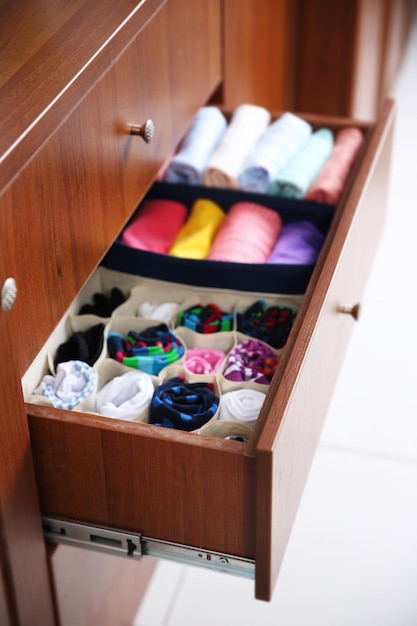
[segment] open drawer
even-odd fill
[[[51,536],[63,541],[73,522],[89,527],[123,531],[114,541],[141,539],[145,553],[162,554],[231,572],[237,571],[255,578],[255,596],[269,601],[285,550],[354,320],[353,316],[344,313],[359,303],[383,225],[394,114],[392,101],[384,104],[378,123],[367,128],[366,144],[349,185],[337,209],[323,248],[308,285],[252,435],[247,443],[194,433],[162,428],[144,423],[115,421],[99,416],[26,403],[42,514],[50,521]],[[48,350],[48,345],[24,377],[24,388]],[[337,126],[352,123],[347,120],[323,120]],[[99,269],[90,281],[98,280],[103,271]],[[112,274],[104,271],[107,281]]]

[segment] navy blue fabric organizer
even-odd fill
[[[135,249],[120,242],[120,235],[101,262],[105,267],[122,272],[167,281],[199,286],[271,293],[282,293],[295,295],[304,294],[315,265],[285,265],[232,263],[204,260],[191,260]],[[152,186],[145,198],[172,199],[182,202],[190,210],[195,200],[202,198],[210,199],[218,204],[226,212],[234,203],[242,201],[251,201],[276,210],[280,214],[283,224],[296,221],[310,220],[326,235],[336,209],[331,205],[295,200],[290,200],[268,195],[243,192],[235,190],[157,182]]]

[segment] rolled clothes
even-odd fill
[[[361,147],[364,139],[362,132],[358,128],[352,127],[348,127],[341,130],[337,133],[333,149],[324,167],[312,184],[304,199],[331,204],[337,204],[343,191],[350,171]]]
[[[63,362],[58,364],[55,375],[49,374],[44,376],[39,386],[35,389],[34,394],[41,395],[48,398],[56,408],[71,410],[92,393],[95,387],[97,379],[96,373],[94,369],[85,362],[74,360],[73,361]]]
[[[267,343],[275,349],[280,349],[285,345],[296,316],[296,311],[288,307],[276,305],[272,306],[267,306],[263,300],[259,299],[243,312],[237,312],[237,330],[242,333]]]
[[[284,197],[299,199],[303,198],[312,183],[324,166],[331,153],[333,147],[334,139],[332,131],[326,128],[321,128],[313,133],[307,141],[303,144],[285,167],[281,169],[278,175],[269,188],[268,193]]]
[[[173,302],[167,302],[156,305],[146,301],[140,304],[137,310],[137,316],[141,318],[157,320],[164,322],[169,326],[172,322],[173,318],[176,317],[180,309],[180,304]]]
[[[183,258],[198,259],[202,259],[206,258],[210,250],[215,237],[224,220],[226,215],[219,205],[208,199],[199,199],[194,202],[188,218],[180,230],[168,252],[169,255]]]
[[[121,241],[124,244],[134,248],[163,254],[167,253],[179,231],[185,222],[187,215],[187,209],[185,205],[177,201],[172,200],[152,199],[148,199],[143,202],[133,220],[122,232]]]
[[[271,184],[277,177],[280,170],[285,167],[298,150],[308,139],[313,131],[310,124],[296,115],[287,112],[268,126],[266,130],[246,159],[238,181],[241,190],[260,193],[266,193]]]
[[[149,406],[153,396],[154,388],[151,377],[146,373],[139,371],[131,371],[115,377],[106,383],[101,389],[97,391],[95,406],[97,412],[106,417],[129,421],[133,420],[143,413]]]
[[[279,361],[279,358],[272,349],[268,346],[255,339],[248,339],[235,346],[229,353],[223,375],[226,379],[237,382],[255,382],[261,384],[269,385]]]
[[[164,180],[170,183],[182,183],[194,185],[202,184],[204,171],[208,160],[224,132],[227,126],[226,118],[218,108],[213,106],[207,106],[201,108],[197,113],[193,120],[189,130],[176,153],[171,160],[165,173]]]
[[[306,265],[315,263],[320,252],[325,238],[324,234],[312,223],[308,221],[301,221],[285,224],[282,228],[281,232],[275,245],[270,255],[266,261],[267,264],[292,264],[297,265],[304,264]]]
[[[54,361],[55,369],[59,363],[73,360],[86,362],[90,367],[96,362],[101,353],[104,346],[104,324],[99,323],[84,331],[74,332],[69,339],[59,345],[55,354]]]
[[[123,293],[115,286],[111,291],[109,295],[97,292],[98,293],[93,294],[93,303],[87,303],[81,306],[78,315],[92,314],[101,317],[110,317],[115,309],[123,303],[124,303],[126,299]]]
[[[229,331],[233,329],[233,314],[228,312],[222,311],[218,305],[214,303],[208,303],[206,306],[199,303],[179,312],[177,325],[186,327],[196,332],[205,334]]]
[[[239,177],[244,161],[268,126],[271,118],[270,114],[265,108],[250,104],[242,104],[236,108],[228,125],[207,163],[202,182],[207,186],[239,189]]]
[[[108,350],[110,357],[127,366],[147,372],[149,374],[157,376],[162,369],[170,364],[175,362],[181,358],[185,352],[184,346],[176,335],[170,330],[166,324],[163,323],[157,326],[152,326],[139,333],[133,330],[129,331],[128,335],[125,337],[115,332],[110,332],[107,339]]]
[[[183,366],[185,370],[191,373],[208,375],[215,374],[224,360],[226,356],[224,352],[218,349],[200,348],[195,348],[187,349]]]
[[[269,256],[278,237],[282,223],[281,217],[276,211],[264,206],[250,202],[238,202],[231,207],[215,239],[207,258],[211,260],[244,263],[264,263]]]
[[[266,396],[264,392],[249,388],[240,389],[228,392],[222,395],[220,402],[219,419],[225,421],[239,422],[246,425],[252,429],[254,428],[258,417]]]
[[[213,384],[209,382],[187,383],[183,377],[178,376],[171,379],[156,388],[151,402],[149,415],[150,423],[155,425],[187,431],[192,431],[202,427],[216,414],[219,404],[219,397],[215,394]]]

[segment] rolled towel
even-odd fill
[[[238,180],[244,161],[270,123],[270,114],[265,108],[255,105],[243,104],[236,108],[228,125],[215,149],[208,160],[203,179],[205,186],[232,188],[239,188]]]
[[[194,383],[188,383],[181,377],[174,377],[156,388],[150,406],[150,424],[188,431],[192,431],[202,427],[216,414],[219,404],[219,397],[215,394],[213,384],[208,382]]]
[[[121,242],[126,245],[139,249],[163,254],[167,253],[179,231],[187,217],[187,209],[185,205],[177,201],[171,200],[149,199],[143,202],[133,220],[124,230],[121,237]]]
[[[305,197],[306,200],[310,200],[332,204],[337,204],[344,189],[345,184],[354,161],[362,145],[364,138],[362,132],[358,129],[354,127],[348,127],[341,130],[337,133],[333,149],[324,167],[312,184]]]
[[[278,119],[269,125],[245,161],[239,180],[239,185],[242,190],[260,193],[266,193],[271,184],[277,177],[279,172],[296,153],[299,148],[308,140],[312,132],[312,128],[310,124],[296,115],[287,112]]]
[[[282,220],[277,212],[267,207],[249,202],[238,202],[231,207],[214,241],[207,258],[211,260],[245,263],[264,263],[269,256],[278,237],[281,228]]]
[[[312,223],[308,221],[301,221],[287,224],[283,226],[277,241],[266,263],[271,264],[306,264],[306,265],[315,263],[320,252],[324,241],[324,234]]]
[[[154,388],[151,377],[146,373],[138,371],[131,371],[115,377],[103,386],[97,393],[95,406],[98,413],[107,417],[130,421],[138,417],[149,406],[153,396]]]
[[[263,392],[248,388],[243,388],[223,394],[220,401],[219,420],[238,422],[246,425],[253,429],[255,425],[266,396]]]
[[[214,202],[208,199],[199,199],[194,202],[188,219],[180,230],[171,247],[168,253],[173,256],[184,258],[197,259],[205,259],[210,250],[214,239],[226,216],[223,210]]]
[[[164,181],[172,183],[201,184],[203,179],[203,174],[208,160],[219,141],[225,130],[227,125],[226,119],[222,112],[216,107],[212,106],[207,106],[200,109],[194,118],[190,128],[179,148],[169,164],[164,176]]]
[[[301,199],[305,195],[311,184],[323,167],[330,155],[333,147],[333,135],[332,131],[326,128],[321,128],[313,133],[310,137],[299,149],[286,166],[279,172],[277,177],[272,183],[268,191],[268,193],[289,198]]]
[[[223,375],[226,379],[237,382],[254,382],[269,385],[276,368],[279,362],[279,358],[269,346],[261,342],[254,339],[250,339],[237,344],[229,353]]]
[[[74,360],[73,361],[63,362],[58,364],[55,375],[49,374],[44,376],[39,386],[35,390],[33,394],[42,395],[50,399],[55,408],[71,410],[83,400],[87,398],[95,388],[97,376],[94,369],[85,362]]]

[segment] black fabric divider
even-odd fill
[[[300,294],[304,293],[315,265],[289,265],[230,263],[217,261],[185,259],[136,249],[121,243],[119,236],[102,261],[105,267],[122,272],[156,279],[198,286],[273,293]],[[195,200],[203,198],[216,202],[226,213],[236,202],[251,201],[272,209],[278,212],[284,224],[305,220],[312,222],[326,235],[336,209],[331,205],[287,199],[261,194],[243,192],[235,190],[166,183],[154,183],[144,200],[153,198],[177,200],[183,203],[190,210]]]

